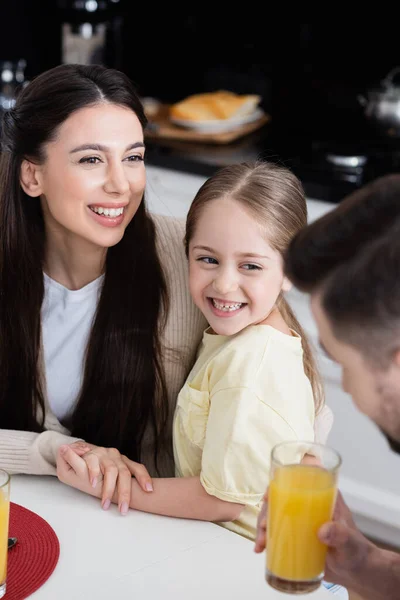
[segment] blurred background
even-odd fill
[[[223,148],[205,148],[163,140],[150,146],[149,158],[161,163],[174,157],[195,155],[196,170],[208,176],[215,168],[227,162],[257,155],[285,161],[303,180],[310,194],[320,198],[335,201],[365,182],[383,173],[398,170],[400,163],[400,90],[399,86],[398,129],[383,132],[366,115],[366,101],[368,92],[378,87],[389,72],[400,64],[400,52],[395,22],[357,24],[342,20],[308,24],[274,21],[259,17],[253,9],[210,14],[200,8],[187,14],[168,5],[140,7],[130,0],[3,0],[0,4],[0,99],[3,87],[3,108],[9,104],[13,86],[4,79],[4,62],[20,73],[13,80],[28,80],[43,71],[63,62],[99,62],[125,71],[134,82],[141,96],[155,98],[162,102],[173,103],[195,93],[225,89],[241,94],[258,94],[262,97],[260,105],[271,117],[269,124],[254,135]],[[400,85],[400,77],[395,76],[394,83]]]

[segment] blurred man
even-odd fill
[[[321,348],[342,368],[342,386],[360,410],[376,423],[386,437],[393,451],[400,453],[400,175],[388,175],[374,181],[345,199],[332,211],[303,229],[293,240],[286,257],[286,273],[297,288],[310,294],[312,311],[318,328]],[[400,599],[400,554],[378,548],[358,530],[343,499],[339,496],[333,521],[324,525],[319,532],[320,540],[329,546],[325,579],[343,585],[369,600]],[[265,547],[265,508],[259,518],[258,535],[255,550],[260,553]]]

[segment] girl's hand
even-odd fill
[[[101,499],[102,507],[107,511],[113,499],[114,493],[117,494],[117,502],[121,513],[126,514],[130,504],[132,475],[135,477],[143,491],[148,492],[153,491],[152,481],[146,468],[141,464],[130,460],[114,448],[105,448],[96,446],[82,442],[76,442],[70,445],[70,448],[85,461],[88,471],[91,486],[96,489],[101,478],[103,481]]]

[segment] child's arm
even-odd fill
[[[237,519],[243,509],[243,505],[221,500],[208,494],[201,485],[199,477],[188,477],[184,478],[165,478],[153,479],[153,492],[146,492],[142,490],[136,480],[132,479],[130,507],[137,510],[167,516],[200,520],[224,522]],[[57,472],[59,480],[90,495],[100,498],[102,493],[102,481],[94,489],[90,484],[86,462],[73,451],[69,446],[65,446],[58,456],[57,463]],[[117,504],[117,492],[114,492],[112,501]],[[126,513],[127,507],[118,507],[122,513]],[[130,461],[126,461],[129,468]]]
[[[167,478],[153,479],[153,485],[154,491],[150,494],[143,492],[136,480],[132,479],[131,501],[130,506],[135,509],[168,516],[211,521],[223,522],[236,520],[243,509],[243,505],[222,500],[207,493],[201,484],[199,477],[184,477],[180,478]]]

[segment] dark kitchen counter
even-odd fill
[[[359,172],[353,172],[338,173],[327,165],[314,143],[304,136],[296,135],[289,136],[275,130],[268,124],[260,130],[229,144],[203,144],[170,140],[160,140],[146,139],[146,161],[151,165],[204,176],[210,176],[217,170],[226,165],[242,161],[260,159],[271,160],[284,165],[293,170],[302,182],[307,197],[324,201],[337,203],[361,185],[362,179]]]

